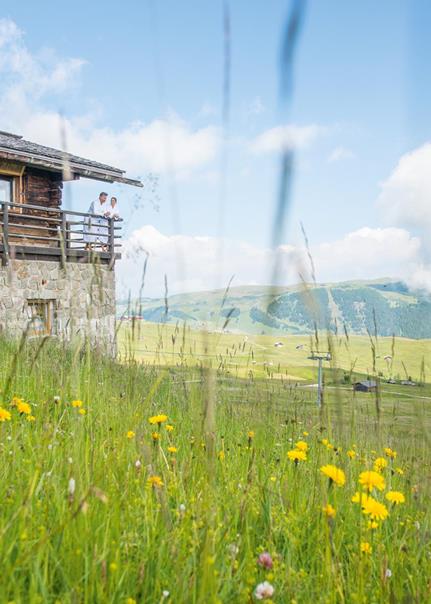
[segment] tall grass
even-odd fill
[[[295,401],[286,385],[278,381],[219,377],[216,371],[208,368],[153,368],[130,361],[122,365],[83,349],[67,350],[49,343],[42,348],[28,344],[17,353],[17,346],[2,341],[0,348],[2,384],[10,377],[10,392],[1,405],[12,413],[11,420],[0,423],[0,500],[1,602],[247,602],[256,601],[255,587],[266,580],[274,587],[274,602],[429,602],[430,526],[429,445],[415,416],[407,426],[390,400],[382,397],[383,414],[379,433],[368,428],[376,408],[365,396],[345,405],[343,431],[331,417],[338,405],[328,392],[323,413],[320,417],[310,397]],[[386,483],[385,490],[372,495],[386,504],[390,515],[374,529],[368,528],[369,517],[350,499],[359,488],[358,475],[365,469],[372,469],[376,458],[385,457],[384,446],[396,450],[397,454],[382,471]],[[345,486],[332,485],[319,469],[326,464],[334,464],[346,473]],[[307,460],[296,463],[286,455],[300,439],[308,444]],[[29,401],[35,422],[9,404],[13,395]],[[208,380],[217,382],[217,399],[211,403],[211,419],[205,416]],[[389,489],[403,492],[406,502],[395,507],[384,498]],[[272,557],[272,568],[264,568],[256,562],[263,551]],[[167,422],[151,425],[148,418],[161,412],[168,416]],[[335,518],[327,517],[321,509],[329,502],[336,510]],[[150,486],[149,477],[158,476],[164,485]],[[361,553],[361,543],[368,543],[372,553]],[[424,422],[429,422],[429,412],[424,406]],[[72,405],[73,400],[82,400],[82,407]],[[352,460],[347,450],[357,453]]]

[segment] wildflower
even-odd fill
[[[398,491],[388,491],[385,496],[386,499],[390,502],[397,505],[398,504],[405,503],[405,497],[403,493]]]
[[[344,472],[340,469],[333,465],[325,465],[320,468],[321,472],[330,479],[330,484],[334,483],[338,486],[343,486],[345,483],[345,476]]]
[[[159,488],[163,487],[163,483],[164,484],[162,480],[159,476],[155,475],[151,476],[149,476],[148,480],[147,478],[147,483],[151,486],[155,488]]]
[[[249,440],[253,439],[255,436],[255,432],[253,431],[248,431],[247,436]]]
[[[321,440],[321,444],[324,444],[322,445],[327,446],[329,444],[329,440],[325,438]]]
[[[389,447],[385,447],[387,448],[384,448],[384,453],[389,457],[393,459],[395,459],[397,455],[397,452],[393,450]]]
[[[373,471],[365,471],[360,474],[359,479],[359,483],[370,492],[375,488],[381,491],[385,489],[385,480],[383,476],[377,472]]]
[[[35,416],[31,415],[27,415],[26,419],[27,419],[28,422],[34,422],[36,420]]]
[[[322,510],[324,513],[328,518],[334,518],[336,515],[336,511],[334,507],[329,503],[327,505],[322,508]]]
[[[55,404],[56,402],[56,404],[60,402],[61,399],[59,395],[54,395],[53,400]]]
[[[364,504],[366,500],[367,500],[369,496],[365,493],[361,492],[357,492],[352,496],[351,501],[354,503],[359,503]]]
[[[11,405],[12,407],[17,406],[21,402],[23,402],[23,399],[15,396],[12,398]]]
[[[259,555],[257,562],[257,564],[263,568],[264,568],[269,570],[273,568],[273,561],[271,556],[268,552],[264,552]]]
[[[307,452],[308,448],[308,443],[304,441],[299,441],[295,444],[295,448],[300,451]]]
[[[361,542],[360,547],[360,548],[361,553],[367,554],[371,554],[372,550],[370,543],[366,542]]]
[[[289,451],[288,451],[287,455],[290,460],[295,462],[296,464],[300,461],[306,461],[307,457],[306,452],[298,449],[294,449]]]
[[[225,458],[225,454],[223,450],[222,450],[218,453],[218,457],[220,461],[223,461]]]
[[[127,430],[127,435],[126,435],[128,439],[133,439],[135,436],[135,432],[131,430],[129,430],[128,432]]]
[[[404,470],[402,468],[398,467],[397,467],[395,471],[400,475],[404,475]]]
[[[184,514],[186,510],[186,508],[185,504],[181,503],[178,508],[180,513],[180,514]]]
[[[0,407],[0,422],[9,421],[11,420],[11,413],[5,409]]]
[[[356,456],[356,452],[352,449],[351,449],[347,451],[347,455],[350,459],[354,459]]]
[[[160,425],[168,420],[168,416],[164,414],[158,414],[160,415],[156,415],[149,418],[149,423],[153,425],[158,424],[160,428]]]
[[[133,598],[132,597],[128,597],[126,600],[126,604],[136,604],[136,600]]]
[[[387,568],[385,572],[385,578],[390,578],[392,577],[392,573],[391,569]]]
[[[306,437],[310,434],[306,431],[303,431],[303,436]]]
[[[160,434],[157,432],[152,432],[152,438],[154,442],[155,442],[160,439]]]
[[[68,485],[68,493],[71,498],[73,498],[75,492],[76,484],[74,477],[70,478]]]
[[[115,562],[111,562],[113,563],[110,563],[109,568],[111,572],[115,572],[118,568],[118,566]]]
[[[83,402],[80,400],[73,400],[71,404],[73,408],[81,408],[83,406]]]
[[[258,584],[255,590],[255,595],[256,599],[261,600],[265,599],[270,598],[273,596],[274,592],[274,587],[267,581],[265,581],[259,584]]]
[[[163,590],[162,595],[162,599],[165,599],[169,597],[170,593],[168,590]]]
[[[167,448],[168,452],[173,454],[177,453],[178,450],[177,447],[173,446],[170,446]]]
[[[385,520],[388,516],[388,511],[385,505],[376,500],[372,497],[368,496],[366,500],[362,504],[362,510],[364,514],[369,515],[371,519],[376,520]]]
[[[380,457],[376,459],[374,463],[374,470],[378,472],[380,472],[389,465],[386,459],[382,457]]]
[[[372,530],[374,530],[378,528],[379,526],[378,522],[374,521],[376,520],[372,520],[368,522],[368,528]]]
[[[136,460],[135,465],[136,470],[140,470],[142,466],[142,464],[140,460]]]
[[[78,412],[81,416],[84,416],[86,414],[86,410],[82,408],[80,408]]]
[[[29,404],[21,400],[17,403],[17,405],[16,406],[19,413],[22,414],[27,415],[31,415],[31,408]]]
[[[168,432],[172,432],[174,430],[174,426],[170,424],[166,424],[165,428]]]

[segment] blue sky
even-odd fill
[[[219,229],[220,173],[222,145],[221,116],[223,71],[222,2],[133,1],[98,4],[78,0],[72,3],[22,1],[9,6],[0,16],[19,30],[18,36],[9,32],[8,53],[15,46],[32,62],[29,70],[2,68],[9,86],[18,88],[23,98],[21,115],[3,100],[3,129],[11,129],[48,144],[61,144],[58,114],[64,116],[69,150],[113,163],[146,179],[149,172],[159,175],[157,196],[146,190],[139,208],[135,209],[135,191],[114,186],[109,189],[120,196],[128,240],[141,243],[154,257],[154,273],[173,271],[172,261],[179,238],[185,254],[199,255],[196,237],[206,237],[213,248],[220,237],[241,243],[231,253],[243,255],[236,271],[240,283],[252,279],[254,257],[269,245],[279,166],[279,138],[295,147],[296,157],[292,207],[284,239],[286,246],[301,246],[298,224],[302,221],[316,252],[365,228],[373,239],[386,236],[382,246],[398,240],[389,229],[403,230],[409,255],[376,262],[351,271],[351,278],[392,276],[398,263],[407,262],[397,277],[411,272],[411,262],[428,271],[421,231],[421,219],[413,223],[399,198],[427,197],[409,177],[400,184],[395,171],[401,158],[427,144],[431,136],[428,114],[431,98],[427,76],[429,49],[428,27],[431,7],[426,1],[349,2],[310,0],[297,52],[294,94],[288,122],[279,100],[279,51],[282,32],[290,2],[230,2],[231,34],[231,116],[229,129],[226,209],[223,233]],[[99,183],[73,183],[65,202],[84,210],[100,189]],[[202,277],[206,268],[190,264],[191,279],[177,279],[177,290],[211,285]],[[151,144],[163,154],[170,141],[176,146],[173,170],[153,158]],[[328,271],[323,261],[321,279],[350,279],[348,267]],[[35,81],[33,90],[16,84],[31,72]],[[175,198],[181,219],[176,220],[171,209]],[[251,246],[248,269],[244,267],[247,246]],[[123,265],[127,283],[133,268]],[[38,87],[37,76],[51,82]],[[255,282],[265,281],[262,268]],[[361,262],[361,249],[351,262]],[[58,67],[64,67],[57,87]],[[413,165],[410,172],[421,182]],[[162,126],[167,124],[169,133],[166,137]],[[403,186],[414,187],[406,195]]]

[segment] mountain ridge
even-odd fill
[[[144,298],[129,303],[123,300],[117,303],[117,313],[119,317],[128,318],[136,317],[147,321],[165,323],[187,322],[192,328],[258,334],[308,334],[315,330],[330,329],[333,333],[341,330],[353,334],[376,333],[381,336],[399,336],[417,339],[431,338],[431,297],[428,292],[411,290],[402,280],[378,279],[329,283],[299,284],[288,286],[236,286],[229,288],[170,295],[167,301],[167,313],[164,298]]]

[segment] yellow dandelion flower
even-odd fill
[[[29,404],[21,400],[20,400],[16,406],[19,413],[25,415],[30,415],[31,413],[31,408]]]
[[[321,444],[324,444],[322,445],[327,446],[329,444],[329,440],[325,438],[321,440]]]
[[[84,408],[80,408],[78,412],[81,416],[87,415],[86,414],[86,410]]]
[[[11,413],[5,409],[1,407],[0,408],[0,422],[9,421],[11,420]]]
[[[155,488],[159,488],[163,487],[164,484],[160,476],[154,475],[148,477],[147,482],[149,485]]]
[[[374,520],[370,521],[368,521],[368,525],[367,525],[369,529],[374,530],[378,528],[379,526],[378,522],[377,522]]]
[[[220,461],[223,461],[225,458],[225,454],[223,450],[222,450],[218,453],[218,457]]]
[[[374,463],[374,470],[378,472],[382,472],[388,465],[388,461],[383,457],[380,457],[376,459]]]
[[[356,452],[352,449],[351,449],[347,451],[347,455],[350,459],[354,459],[356,456]]]
[[[397,467],[395,471],[400,475],[404,475],[404,470],[402,468],[398,467]]]
[[[328,517],[330,518],[334,518],[336,515],[336,511],[334,507],[329,503],[327,505],[322,508],[323,513]]]
[[[83,406],[83,402],[80,400],[73,400],[71,403],[72,407],[75,408],[81,408]]]
[[[295,462],[296,464],[300,461],[306,461],[307,457],[306,452],[302,450],[297,449],[293,449],[293,450],[288,451],[287,455],[290,460]]]
[[[375,471],[365,471],[360,474],[359,479],[359,483],[366,489],[370,492],[375,488],[381,491],[385,489],[385,480],[383,476],[379,473]]]
[[[170,446],[167,448],[168,452],[173,454],[177,453],[178,450],[177,447],[173,446]]]
[[[255,436],[255,432],[253,431],[248,431],[247,436],[249,440],[253,439]]]
[[[361,554],[362,553],[367,554],[367,555],[372,553],[372,548],[369,542],[361,542],[360,547]]]
[[[384,453],[389,457],[393,459],[395,459],[397,455],[397,452],[393,450],[389,447],[385,447],[384,449]]]
[[[131,430],[129,430],[126,435],[128,439],[133,439],[135,436],[135,432]]]
[[[405,503],[405,497],[403,493],[398,491],[388,491],[385,496],[386,499],[390,502],[397,505],[400,504]]]
[[[325,465],[320,468],[321,472],[330,479],[331,484],[334,483],[338,486],[343,486],[345,483],[345,475],[343,471],[334,465]]]
[[[295,444],[295,448],[298,450],[305,452],[307,452],[309,447],[307,442],[300,440]]]
[[[362,510],[364,514],[369,515],[372,520],[385,520],[388,516],[388,511],[385,505],[376,500],[372,497],[368,496],[366,500],[362,504]]]
[[[174,430],[174,426],[170,424],[166,424],[165,427],[165,428],[168,432],[172,432]]]
[[[156,415],[149,418],[149,423],[153,425],[158,424],[160,425],[168,420],[168,416],[164,414],[158,414],[160,415]]]
[[[303,431],[303,436],[305,437],[309,436],[309,432],[305,431]]]
[[[34,422],[36,420],[35,416],[31,415],[27,415],[26,419],[27,419],[28,422]]]
[[[152,437],[153,441],[156,441],[160,439],[160,434],[157,432],[152,432]]]

